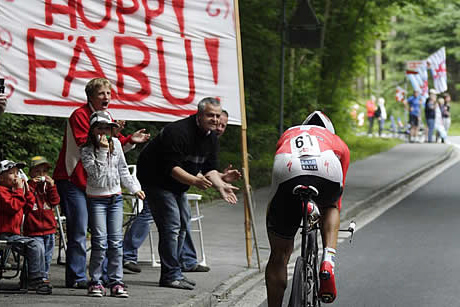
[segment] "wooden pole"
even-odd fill
[[[247,187],[249,186],[249,168],[248,161],[247,138],[247,129],[245,103],[244,88],[243,68],[240,25],[238,0],[234,0],[235,26],[237,49],[238,66],[239,84],[239,90],[241,114],[241,140],[242,160],[242,164],[244,184],[244,226],[246,242],[246,251],[248,267],[251,265],[252,251],[252,243],[251,224],[249,208],[249,192]]]

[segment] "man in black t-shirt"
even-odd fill
[[[190,186],[195,186],[204,190],[212,186],[218,190],[224,200],[232,204],[236,203],[237,199],[234,193],[235,187],[223,181],[217,169],[218,140],[215,131],[222,111],[219,100],[212,98],[205,98],[198,103],[198,113],[187,118],[169,124],[142,150],[137,164],[138,178],[147,196],[147,200],[159,232],[159,251],[161,262],[161,269],[160,286],[192,290],[196,284],[182,275],[179,256],[183,243],[187,226],[190,221],[190,208],[187,202],[186,193]]]

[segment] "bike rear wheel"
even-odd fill
[[[296,260],[292,282],[292,289],[289,304],[290,307],[302,307],[306,306],[305,303],[305,292],[304,290],[306,286],[305,266],[305,262],[303,258],[299,256]]]
[[[307,271],[306,269],[307,274],[306,279],[308,288],[306,292],[306,302],[305,306],[310,307],[317,307],[321,306],[321,304],[318,293],[319,293],[319,268],[318,249],[317,234],[318,230],[314,230],[309,233],[308,238],[307,249],[306,253],[307,257]]]

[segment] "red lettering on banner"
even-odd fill
[[[29,91],[34,92],[36,91],[37,83],[36,76],[36,72],[37,68],[43,68],[50,69],[56,67],[56,62],[49,60],[40,60],[36,58],[35,45],[34,47],[36,37],[50,39],[64,40],[64,34],[56,32],[34,29],[28,29],[27,34],[28,61],[29,63]]]
[[[11,47],[13,42],[13,38],[9,30],[5,29],[2,27],[0,27],[0,47],[1,47],[7,50]]]
[[[76,10],[76,5],[75,0],[68,0],[68,6],[64,5],[52,4],[52,0],[45,0],[45,21],[47,25],[52,25],[53,23],[53,14],[60,14],[69,15],[70,21],[70,27],[74,29],[78,28],[77,27]]]
[[[219,16],[221,12],[220,8],[215,9],[214,13],[211,8],[214,2],[214,0],[210,0],[207,5],[206,10],[209,16],[214,17]],[[224,19],[226,19],[229,13],[230,9],[230,2],[229,4],[228,0],[224,0],[224,3],[226,7],[226,11],[224,17]]]
[[[123,4],[123,0],[117,0],[117,6],[116,11],[119,21],[118,20],[119,29],[119,33],[123,34],[124,32],[125,34],[125,24],[123,15],[126,15],[133,14],[138,10],[139,6],[139,4],[137,0],[131,0],[133,4],[133,6],[129,7],[124,7]]]
[[[184,8],[184,0],[172,0],[172,3],[176,17],[177,20],[179,25],[179,29],[181,34],[181,37],[185,37],[184,30],[184,16],[183,12]]]
[[[88,46],[84,38],[85,37],[78,37],[76,43],[68,72],[64,80],[64,85],[62,95],[64,97],[68,97],[70,90],[71,84],[75,78],[91,78],[102,77],[106,78],[100,65],[96,57],[91,51]],[[90,60],[95,70],[91,71],[87,70],[79,71],[76,70],[76,67],[80,59],[80,55],[83,50]]]
[[[98,22],[94,22],[89,20],[86,16],[84,12],[84,7],[82,3],[82,0],[77,0],[77,11],[79,16],[86,27],[96,30],[104,28],[110,20],[111,19],[111,15],[112,1],[110,0],[105,0],[105,14],[102,20]]]
[[[148,0],[142,0],[143,5],[145,9],[145,22],[147,29],[147,35],[150,36],[152,35],[151,24],[151,20],[157,17],[163,13],[164,11],[164,0],[158,0],[158,8],[154,10],[150,9],[148,6]]]
[[[141,101],[149,96],[151,92],[150,85],[147,75],[141,71],[148,66],[150,62],[150,56],[148,47],[139,40],[139,39],[131,37],[114,37],[114,43],[116,64],[118,97],[122,100],[133,101]],[[138,48],[142,52],[144,56],[141,63],[131,67],[124,66],[123,61],[122,48],[124,44]],[[124,75],[130,76],[138,81],[141,87],[140,90],[133,94],[128,94],[124,92]]]
[[[160,79],[160,83],[163,96],[172,104],[177,105],[188,104],[193,102],[196,93],[195,86],[194,78],[193,57],[191,49],[191,40],[187,39],[184,40],[184,44],[186,53],[186,59],[188,71],[189,91],[188,97],[184,98],[179,98],[173,97],[169,91],[167,82],[166,71],[166,66],[165,62],[164,53],[163,38],[159,36],[156,40],[157,46],[157,50],[159,65]]]
[[[219,45],[219,39],[217,38],[205,38],[205,45],[211,65],[213,74],[214,83],[217,84],[218,82],[218,75]]]

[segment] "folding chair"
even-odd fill
[[[206,259],[203,236],[201,219],[204,217],[200,212],[199,206],[199,202],[202,198],[202,196],[198,194],[187,194],[187,198],[191,207],[192,211],[191,223],[196,222],[198,227],[190,229],[192,233],[198,233],[199,235],[201,260],[199,264],[206,266]],[[155,252],[155,248],[153,242],[154,229],[152,227],[149,234],[150,241],[151,259],[152,263],[152,267],[160,267],[160,262],[156,259]],[[196,211],[193,213],[194,209]]]
[[[9,280],[19,277],[19,285],[16,287],[9,287],[4,289],[0,288],[0,294],[15,293],[28,293],[28,277],[27,262],[25,250],[26,246],[23,241],[16,241],[12,242],[5,240],[0,240],[0,280],[5,279]],[[10,263],[9,260],[11,261],[14,263]]]
[[[191,228],[191,232],[198,232],[199,234],[200,244],[201,260],[200,264],[204,266],[206,266],[206,258],[205,253],[203,236],[201,219],[204,217],[200,212],[199,206],[199,202],[202,198],[202,195],[196,194],[187,194],[187,198],[191,207],[193,213],[193,207],[195,207],[195,214],[192,213],[191,222],[196,222],[197,224],[197,228],[195,229]]]
[[[62,259],[61,254],[63,248],[65,253],[67,249],[65,230],[64,232],[64,223],[66,223],[66,217],[61,215],[59,208],[59,206],[54,206],[55,212],[55,218],[57,222],[57,226],[59,231],[59,234],[58,251],[57,264],[64,265],[66,261],[62,261]]]
[[[124,224],[124,227],[128,228],[132,222],[135,217],[143,210],[144,204],[142,200],[131,194],[123,194],[123,196],[131,202],[131,206],[132,210],[131,212],[124,212],[125,215],[130,216],[129,220]],[[149,234],[149,240],[151,255],[152,267],[160,267],[160,262],[155,258],[154,249],[153,234],[153,230],[151,227]],[[137,172],[137,165],[127,165],[131,175],[137,180],[136,174]]]

